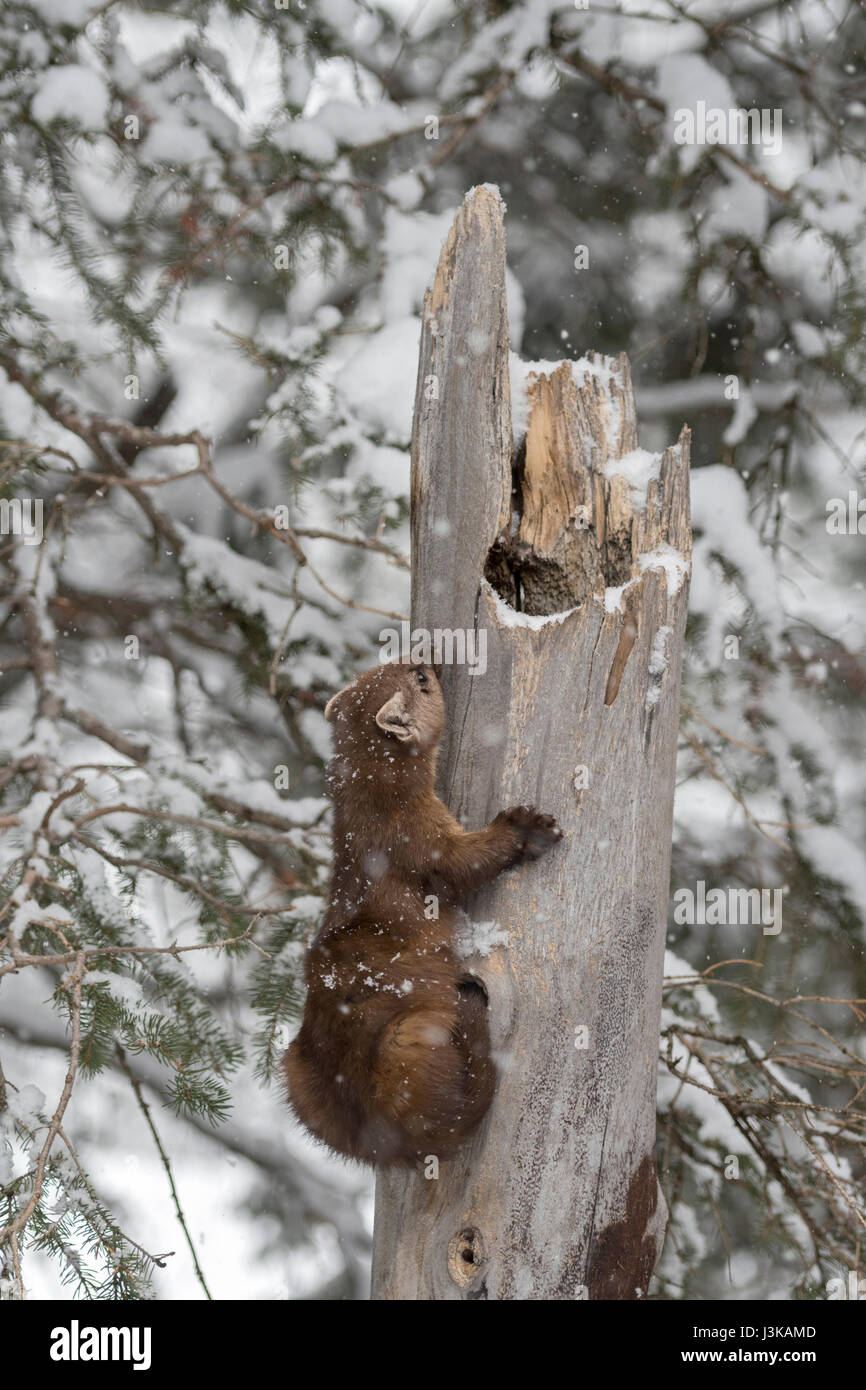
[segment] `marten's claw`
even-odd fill
[[[534,807],[518,806],[503,813],[503,818],[511,824],[519,834],[518,851],[521,858],[530,859],[537,859],[559,841],[562,837],[562,831],[557,825],[555,817],[537,812]]]

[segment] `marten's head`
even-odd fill
[[[336,753],[358,751],[395,753],[399,748],[410,754],[435,753],[444,728],[445,705],[437,673],[431,665],[387,663],[362,673],[329,701],[324,712],[325,718],[334,725],[334,744]]]

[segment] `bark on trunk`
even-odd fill
[[[627,457],[621,471],[635,478],[642,467],[628,361],[591,356],[530,379],[527,440],[513,455],[503,219],[497,191],[481,187],[469,194],[455,220],[425,304],[416,399],[412,466],[413,628],[487,631],[487,672],[472,675],[466,665],[445,667],[448,730],[441,754],[439,792],[468,828],[481,827],[503,807],[526,802],[558,817],[566,842],[546,858],[506,875],[472,906],[472,921],[496,923],[498,945],[467,960],[487,989],[500,1084],[483,1131],[457,1157],[416,1171],[381,1173],[377,1185],[372,1297],[379,1299],[627,1299],[646,1293],[666,1224],[654,1157],[656,1080],[681,670],[690,554],[687,430],[662,457],[644,493],[606,464]]]

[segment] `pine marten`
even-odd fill
[[[283,1058],[289,1101],[301,1123],[338,1153],[378,1165],[407,1164],[427,1155],[448,1156],[476,1129],[491,1103],[495,1082],[483,987],[468,978],[454,952],[455,908],[505,869],[542,854],[562,837],[554,818],[522,805],[502,812],[482,831],[466,832],[434,793],[435,766],[446,713],[438,677],[432,666],[393,663],[365,672],[329,701],[324,716],[334,727],[335,754],[328,773],[334,809],[333,832],[334,860],[329,909],[306,958],[307,997],[301,1029]]]

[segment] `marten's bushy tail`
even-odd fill
[[[431,1155],[444,1158],[460,1146],[479,1124],[491,1104],[495,1083],[495,1071],[490,1057],[486,1004],[483,991],[471,981],[461,983],[458,1004],[454,1012],[422,1007],[402,1011],[384,1029],[375,1063],[373,1097],[375,1110],[369,1130],[369,1140],[380,1148],[383,1140],[390,1154],[371,1161],[405,1162]]]
[[[407,1164],[432,1155],[441,1158],[453,1153],[477,1127],[491,1104],[496,1074],[490,1057],[486,1002],[483,990],[471,980],[459,985],[459,997],[454,1006],[438,1006],[433,1002],[400,1008],[384,1026],[368,1072],[354,1074],[350,1059],[338,1077],[321,1070],[317,1053],[303,1027],[283,1061],[291,1106],[304,1125],[339,1153],[377,1165]]]

